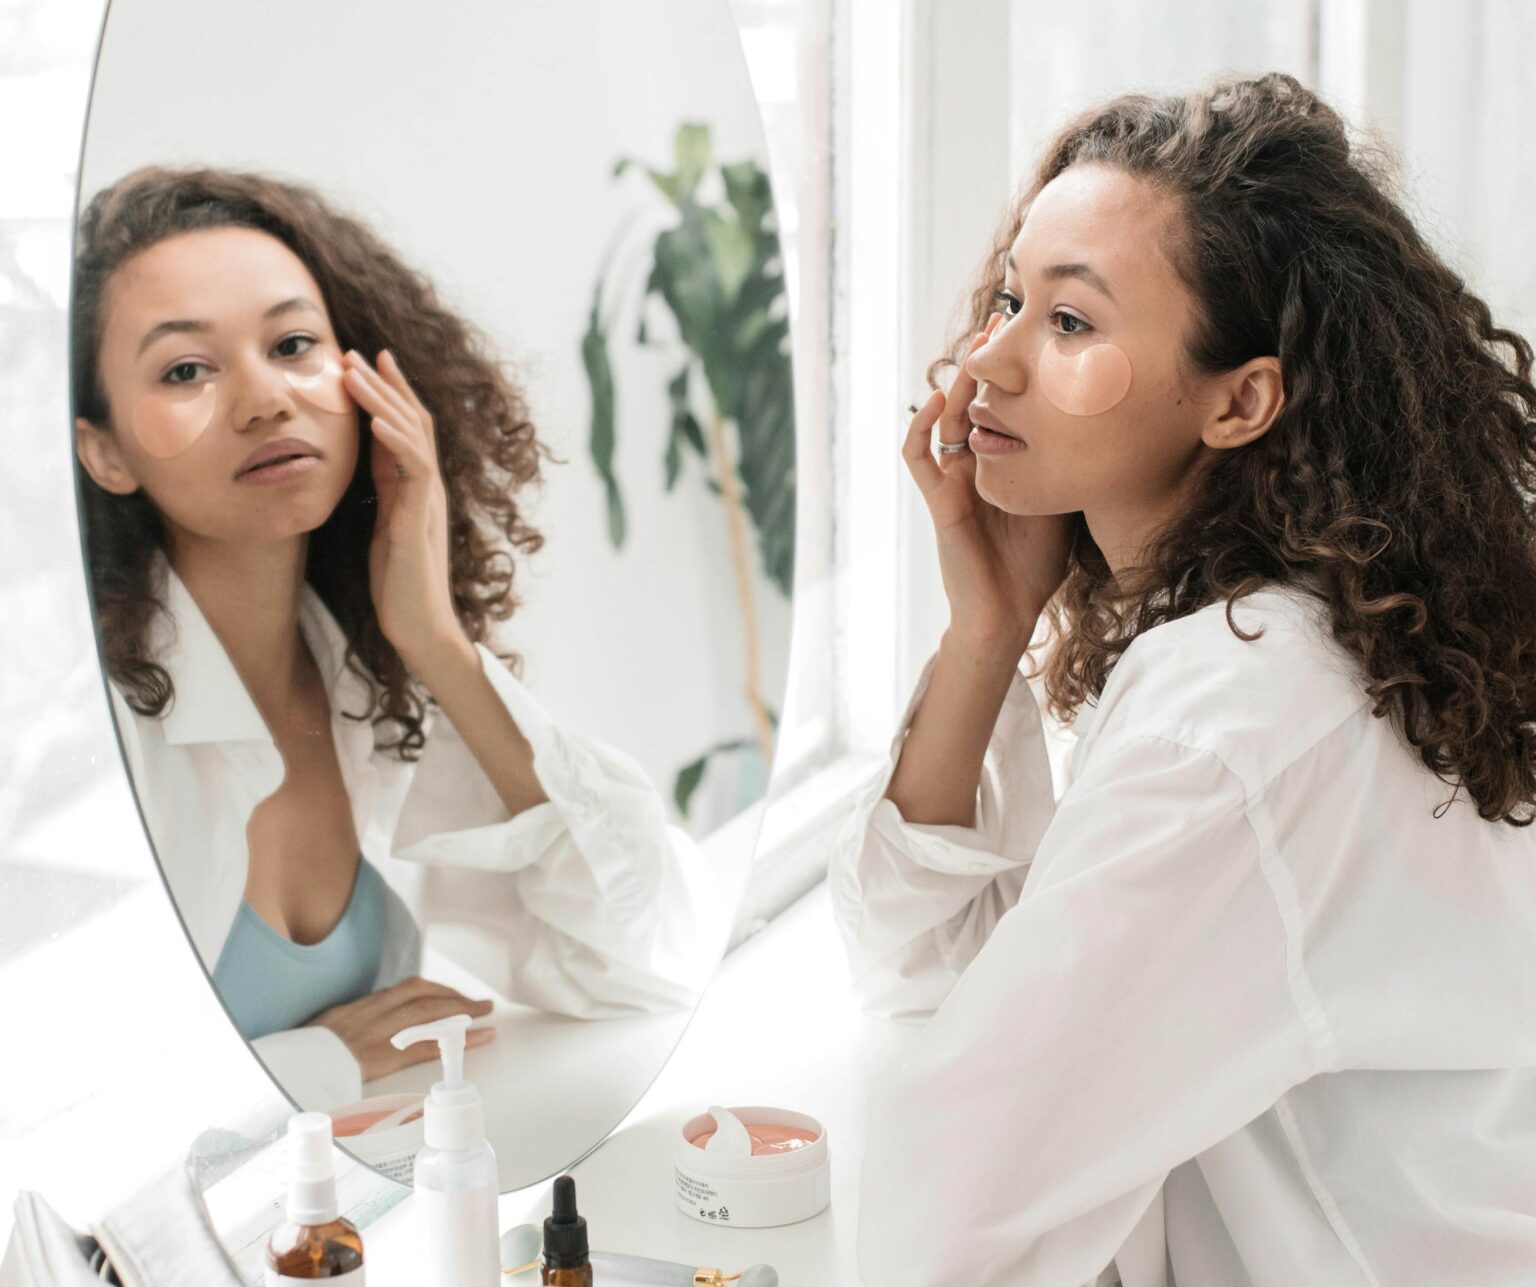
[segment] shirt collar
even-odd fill
[[[157,557],[166,612],[155,617],[151,632],[151,654],[171,675],[175,697],[161,721],[165,739],[172,744],[233,741],[272,741],[271,734],[212,627],[181,578],[162,553]],[[299,607],[299,627],[321,673],[333,709],[362,710],[368,703],[368,683],[345,667],[347,641],[343,630],[308,581],[302,585]]]

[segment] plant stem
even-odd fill
[[[711,457],[725,509],[737,596],[744,634],[747,673],[745,693],[755,723],[757,739],[765,770],[773,763],[774,729],[762,692],[757,615],[752,580],[747,518],[738,473],[728,451],[723,418],[716,409],[709,419],[707,431]]]

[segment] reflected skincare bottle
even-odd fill
[[[333,1166],[331,1119],[326,1113],[304,1112],[289,1118],[287,1141],[288,1188],[286,1220],[273,1231],[267,1244],[264,1283],[268,1287],[326,1279],[352,1287],[365,1287],[363,1242],[355,1225],[339,1216]]]
[[[552,1215],[544,1221],[544,1241],[541,1280],[545,1287],[593,1287],[593,1269],[590,1261],[586,1220],[577,1213],[574,1178],[562,1174],[554,1181]]]

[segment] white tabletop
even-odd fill
[[[853,1237],[868,1085],[913,1042],[919,1028],[863,1017],[849,999],[846,964],[823,883],[726,959],[674,1055],[643,1099],[601,1147],[572,1169],[592,1248],[720,1267],[732,1273],[759,1262],[774,1266],[784,1287],[820,1287],[856,1283]],[[711,1105],[770,1105],[810,1113],[825,1125],[831,1154],[832,1200],[829,1209],[802,1224],[759,1230],[710,1226],[684,1215],[674,1204],[673,1152],[682,1123]],[[416,1283],[412,1204],[409,1198],[365,1229],[369,1282],[379,1287]],[[549,1181],[501,1197],[501,1228],[542,1220],[549,1212]]]

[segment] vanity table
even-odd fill
[[[861,1015],[849,995],[846,963],[823,882],[725,959],[674,1055],[641,1101],[602,1145],[571,1170],[594,1248],[739,1270],[758,1262],[774,1266],[784,1287],[820,1287],[856,1283],[854,1236],[865,1110],[870,1082],[908,1050],[921,1028]],[[817,1116],[827,1128],[832,1160],[832,1202],[820,1215],[798,1224],[766,1229],[724,1229],[685,1216],[673,1202],[673,1152],[679,1127],[710,1104],[780,1106]],[[415,1282],[412,1208],[408,1199],[365,1228],[369,1281],[377,1287],[407,1287]],[[550,1181],[501,1196],[501,1228],[541,1221],[550,1212]],[[527,1102],[526,1112],[538,1115],[539,1103]]]
[[[476,977],[436,953],[428,953],[429,976],[472,997],[491,997],[497,1008],[475,1026],[495,1029],[495,1039],[465,1053],[465,1075],[480,1090],[489,1138],[498,1154],[503,1186],[525,1183],[534,1176],[549,1174],[572,1160],[571,1140],[590,1139],[618,1124],[635,1098],[635,1067],[660,1067],[668,1057],[689,1017],[689,1011],[585,1021],[516,1005],[493,993]],[[442,1075],[440,1060],[434,1057],[364,1084],[364,1097],[411,1093],[424,1095]]]

